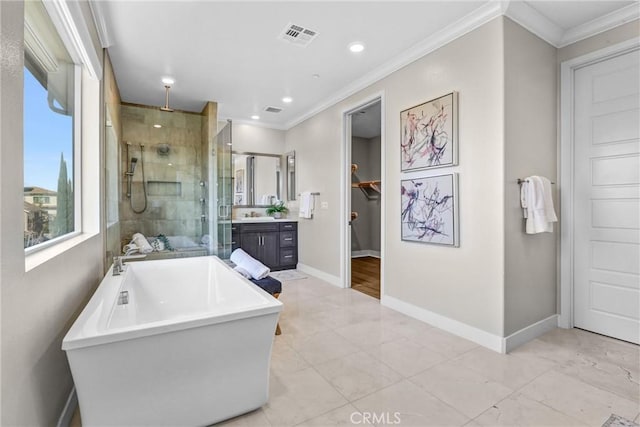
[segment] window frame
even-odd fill
[[[74,91],[74,144],[73,156],[74,160],[74,232],[63,235],[38,245],[23,249],[25,268],[25,273],[59,255],[71,250],[86,241],[100,235],[102,227],[101,208],[101,159],[100,150],[102,139],[100,130],[104,123],[101,116],[102,84],[102,46],[94,45],[91,29],[95,29],[93,21],[87,17],[92,13],[87,4],[65,0],[47,0],[42,2],[75,67],[74,77],[78,90]]]
[[[74,230],[41,243],[23,249],[27,256],[44,249],[49,248],[60,243],[78,236],[82,234],[82,175],[81,177],[82,147],[83,142],[82,133],[82,64],[78,64],[76,59],[72,53],[73,47],[69,46],[65,39],[56,26],[53,18],[49,16],[54,25],[63,44],[73,61],[73,82],[74,86],[73,101],[72,133],[73,173],[72,177],[74,197]],[[22,143],[24,149],[25,142],[23,138]]]

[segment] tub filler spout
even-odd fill
[[[117,276],[124,272],[124,267],[125,261],[133,259],[141,259],[146,258],[146,255],[142,254],[138,255],[117,256],[113,258],[113,268],[112,272],[113,276]]]

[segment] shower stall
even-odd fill
[[[120,181],[116,184],[119,188],[119,217],[120,249],[130,250],[134,237],[144,236],[154,252],[147,253],[147,259],[216,255],[226,260],[231,253],[232,158],[231,153],[232,145],[231,122],[217,123],[215,103],[208,103],[202,113],[192,113],[125,104],[121,105],[122,140],[119,144],[119,157]],[[107,186],[115,184],[107,182]]]

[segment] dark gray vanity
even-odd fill
[[[277,220],[275,221],[240,221],[232,223],[232,249],[241,248],[250,255],[263,263],[273,271],[291,269],[295,269],[298,261],[297,228],[297,221]]]

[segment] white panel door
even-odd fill
[[[574,326],[635,343],[640,343],[640,99],[640,51],[636,50],[576,70],[574,76],[574,252]]]

